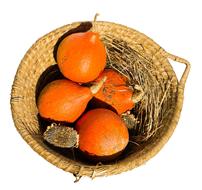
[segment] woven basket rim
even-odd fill
[[[36,139],[36,136],[31,135],[26,129],[20,126],[18,118],[18,106],[15,102],[15,87],[18,82],[18,79],[21,72],[22,67],[24,64],[23,60],[26,59],[27,55],[36,45],[39,41],[59,30],[60,30],[68,26],[76,25],[82,22],[76,22],[61,27],[43,36],[36,41],[27,52],[21,62],[16,73],[12,87],[11,98],[10,102],[11,104],[12,115],[16,128],[22,137],[30,146],[35,151],[49,162],[66,171],[68,171],[78,176],[82,176],[84,175],[92,177],[92,178],[100,176],[117,174],[125,171],[130,170],[144,163],[158,153],[159,151],[169,139],[173,132],[176,127],[177,123],[179,119],[183,103],[184,89],[187,77],[188,77],[190,66],[189,62],[181,58],[168,53],[155,42],[150,38],[144,34],[132,28],[119,24],[111,22],[101,21],[97,21],[92,24],[98,25],[100,24],[105,25],[109,25],[119,27],[125,30],[129,30],[132,32],[137,33],[148,39],[152,43],[160,48],[158,53],[159,53],[167,59],[169,58],[186,65],[186,69],[178,85],[178,90],[176,107],[174,115],[170,124],[170,128],[164,136],[164,138],[159,140],[153,147],[149,147],[140,154],[141,158],[135,161],[130,159],[127,160],[127,163],[117,162],[117,164],[100,166],[99,165],[89,168],[89,165],[81,164],[72,160],[66,163],[68,161],[61,159],[64,157],[53,151],[48,150],[40,144],[38,142]]]

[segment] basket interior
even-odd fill
[[[73,23],[73,24],[62,27],[46,35],[38,40],[25,55],[21,63],[16,75],[12,91],[12,96],[11,100],[12,106],[12,112],[17,129],[23,137],[30,145],[36,151],[54,164],[60,160],[64,163],[89,166],[96,166],[98,163],[89,162],[81,156],[79,152],[73,149],[64,149],[56,148],[48,144],[43,141],[42,134],[46,127],[51,122],[42,120],[38,114],[36,103],[36,99],[40,91],[44,86],[46,84],[52,80],[62,78],[55,61],[53,52],[58,39],[65,33],[71,29],[77,27],[80,23]],[[153,63],[158,70],[155,74],[159,81],[163,80],[165,81],[169,81],[170,85],[168,102],[169,102],[171,112],[169,114],[163,121],[163,126],[159,128],[155,135],[138,145],[133,143],[129,143],[126,149],[118,159],[108,163],[103,163],[103,165],[111,165],[118,162],[127,162],[136,157],[140,156],[143,152],[147,152],[153,146],[159,142],[169,128],[169,124],[174,113],[177,96],[177,88],[178,82],[175,74],[168,60],[161,53],[161,47],[145,35],[124,26],[114,24],[105,22],[95,22],[91,30],[99,32],[107,48],[109,45],[105,38],[107,36],[111,36],[111,38],[127,42],[127,45],[139,53],[144,57],[153,61]],[[48,158],[54,155],[54,159]],[[63,167],[62,169],[69,170]]]

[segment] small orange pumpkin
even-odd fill
[[[100,108],[101,109],[97,109],[91,110],[84,114],[77,122],[75,127],[79,135],[79,148],[84,154],[98,158],[114,158],[114,156],[123,151],[127,145],[129,140],[129,135],[128,130],[121,118],[115,113],[109,110]]]
[[[102,107],[102,102],[101,105],[98,100],[97,103],[96,103],[96,99],[106,103],[113,107],[119,115],[120,114],[121,114],[127,111],[127,110],[131,110],[136,102],[137,98],[131,88],[127,86],[127,79],[122,75],[112,69],[105,69],[101,74],[96,80],[96,82],[100,81],[103,76],[104,76],[108,77],[106,81],[99,91],[95,95],[94,104],[98,105]],[[103,107],[105,107],[104,103]]]
[[[106,79],[107,78],[103,78],[103,80],[92,86],[90,88],[81,86],[78,84],[69,80],[65,79],[56,80],[48,84],[41,92],[38,99],[37,104],[39,113],[43,118],[50,119],[57,121],[73,122],[82,114],[86,107],[89,101],[93,96],[100,88],[103,84]]]
[[[57,62],[60,70],[65,77],[73,81],[82,83],[86,83],[92,81],[97,78],[100,73],[104,70],[106,63],[106,52],[104,44],[102,42],[99,37],[99,34],[94,32],[86,32],[82,33],[75,33],[70,35],[63,39],[61,43],[59,44],[57,52]]]

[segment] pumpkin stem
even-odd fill
[[[99,82],[95,84],[90,87],[90,92],[91,90],[92,94],[96,94],[101,88],[107,79],[107,78],[105,75]]]
[[[144,92],[141,86],[137,85],[136,86],[135,84],[134,89],[138,91],[136,92],[134,92],[132,96],[132,100],[134,103],[134,104],[138,102],[143,98],[144,94]]]
[[[94,17],[94,20],[92,21],[96,22],[97,18],[100,14],[98,13],[96,13]]]

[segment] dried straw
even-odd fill
[[[145,94],[142,100],[135,107],[131,112],[124,113],[124,117],[127,121],[127,119],[134,122],[130,124],[130,129],[133,129],[133,138],[136,142],[140,142],[145,141],[152,137],[161,126],[164,120],[171,111],[168,101],[169,101],[169,90],[171,82],[170,80],[158,80],[157,75],[158,68],[154,65],[152,60],[147,58],[143,56],[138,52],[128,46],[126,42],[119,40],[115,39],[111,36],[107,35],[109,36],[105,36],[103,40],[105,41],[107,47],[108,67],[114,69],[123,75],[128,78],[128,85],[132,87],[135,90],[134,88],[136,84],[141,85],[143,89]],[[132,115],[136,117],[131,120]]]

